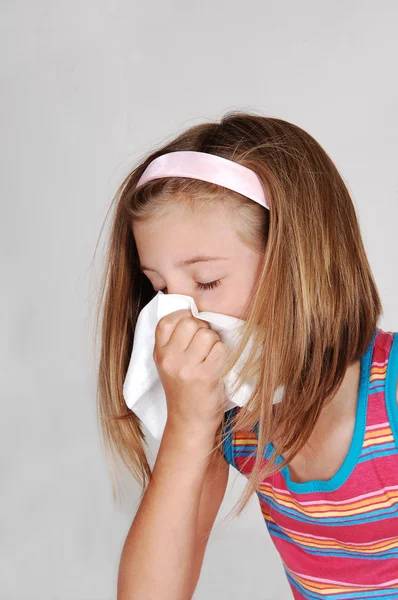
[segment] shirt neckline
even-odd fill
[[[360,379],[356,411],[354,431],[350,446],[346,456],[342,464],[336,473],[332,477],[327,480],[314,479],[304,482],[296,482],[291,479],[289,465],[282,468],[279,472],[283,478],[286,486],[289,490],[298,493],[303,493],[327,491],[334,491],[341,487],[348,479],[355,468],[362,450],[365,432],[369,384],[374,344],[379,330],[377,327],[371,341],[367,349],[361,358],[360,369]],[[269,459],[275,451],[274,443],[268,442],[265,457]],[[278,465],[284,460],[280,455],[274,464]]]

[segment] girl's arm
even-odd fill
[[[209,470],[210,460],[209,454],[214,446],[215,432],[203,431],[192,433],[175,428],[167,421],[151,477],[141,503],[129,531],[122,552],[119,569],[117,600],[187,600],[192,597],[199,575],[207,540],[199,540],[199,536],[211,529],[226,487],[229,465],[222,456],[211,462],[218,466]],[[209,513],[201,505],[202,490],[209,490],[204,485],[208,472],[213,482],[219,477],[219,492],[209,507]],[[206,491],[203,499],[209,499]]]
[[[205,552],[209,537],[226,491],[230,470],[229,465],[222,453],[220,449],[217,449],[212,458],[208,466],[200,500],[199,513],[197,527],[197,538],[195,556],[195,562],[192,580],[191,594],[187,597],[191,599],[196,588],[200,575]]]

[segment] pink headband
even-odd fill
[[[164,177],[188,177],[214,183],[237,192],[253,200],[269,210],[269,205],[261,181],[256,173],[250,169],[231,160],[212,154],[194,151],[175,151],[158,156],[148,165],[138,181],[136,189],[151,180]]]

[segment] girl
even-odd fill
[[[119,568],[118,600],[186,600],[192,597],[199,576],[206,545],[225,491],[230,464],[247,478],[248,484],[238,505],[238,517],[255,491],[268,530],[278,551],[295,599],[398,598],[398,333],[381,330],[377,325],[383,310],[365,251],[355,210],[346,186],[326,152],[306,131],[286,121],[233,111],[217,122],[195,125],[143,160],[124,181],[118,191],[100,302],[103,306],[98,395],[103,438],[110,457],[116,450],[143,488],[140,505],[124,545]],[[152,472],[144,452],[145,438],[139,418],[127,408],[122,394],[138,313],[160,291],[193,296],[199,311],[222,312],[246,321],[240,342],[229,354],[217,334],[188,311],[176,311],[160,320],[155,333],[154,359],[166,394],[167,422]],[[256,384],[246,405],[225,411],[222,380],[241,355],[251,335],[254,341],[238,385],[256,375]],[[283,386],[282,401],[272,403],[279,386]]]

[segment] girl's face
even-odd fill
[[[160,290],[169,294],[181,294],[193,297],[199,312],[208,311],[222,313],[245,320],[246,308],[250,294],[259,276],[263,260],[263,256],[248,248],[237,236],[232,216],[221,206],[207,214],[193,214],[177,205],[169,216],[146,223],[134,222],[132,227],[142,271],[147,276],[156,292]],[[212,260],[208,257],[219,257]]]

